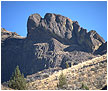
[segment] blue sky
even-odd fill
[[[27,20],[29,16],[30,15],[34,13],[39,13],[43,18],[46,13],[53,13],[60,14],[64,16],[68,17],[72,20],[75,21],[75,20],[79,22],[80,26],[88,30],[88,31],[92,30],[96,30],[106,41],[107,39],[107,2],[105,1],[28,1],[30,2],[24,1],[2,1],[1,4],[1,27],[6,29],[7,30],[18,33],[18,34],[22,36],[26,36],[27,34]]]

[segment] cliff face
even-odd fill
[[[9,80],[11,75],[12,75],[12,73],[16,67],[16,65],[20,65],[24,64],[22,62],[22,48],[23,44],[22,46],[24,38],[20,36],[15,33],[4,30],[6,29],[1,28],[1,80],[2,82],[5,81]]]
[[[71,63],[73,64],[77,64],[83,61],[94,58],[95,56],[91,53],[94,53],[99,47],[100,46],[105,42],[103,38],[97,33],[93,30],[89,32],[88,33],[86,29],[81,28],[77,21],[73,21],[70,19],[66,17],[59,15],[55,14],[47,13],[43,19],[39,14],[34,14],[30,16],[29,16],[27,24],[27,31],[28,33],[26,38],[20,36],[15,33],[9,32],[2,28],[1,31],[1,56],[2,82],[5,81],[9,80],[10,77],[16,66],[17,65],[19,65],[21,70],[25,75],[32,74],[45,69],[58,67],[65,68],[65,62]]]
[[[71,45],[75,44],[79,46],[80,46],[80,51],[82,47],[83,52],[84,51],[90,52],[94,52],[101,44],[105,42],[103,38],[100,36],[99,35],[96,31],[92,30],[89,32],[88,33],[86,29],[81,28],[77,21],[73,21],[70,19],[66,17],[59,15],[48,13],[47,13],[43,19],[39,14],[34,14],[30,16],[29,17],[27,25],[28,29],[27,29],[28,31],[27,38],[35,40],[37,42],[43,42],[41,41],[45,42],[51,39],[52,37],[64,44]],[[41,38],[39,37],[42,36]]]

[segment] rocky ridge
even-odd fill
[[[70,64],[78,64],[92,58],[96,57],[99,54],[93,55],[94,52],[99,49],[101,45],[105,43],[105,40],[97,33],[93,30],[89,32],[88,33],[86,29],[81,28],[77,21],[73,21],[70,19],[64,16],[59,15],[50,13],[47,13],[43,18],[38,14],[33,14],[29,16],[27,24],[27,37],[22,37],[15,33],[4,30],[6,29],[1,28],[1,72],[2,82],[5,81],[9,80],[12,73],[17,65],[19,65],[21,72],[23,72],[25,76],[28,75],[41,71],[45,69],[54,68],[58,68],[62,69],[66,68],[65,66],[65,62],[67,62]],[[103,49],[106,50],[106,49],[107,48]],[[103,52],[106,53],[106,52],[107,51]],[[101,51],[103,50],[102,48]]]
[[[64,44],[68,44],[71,45],[75,44],[81,48],[78,50],[82,50],[88,52],[93,52],[103,43],[105,43],[104,39],[99,35],[96,31],[92,30],[89,32],[86,31],[88,30],[81,27],[80,26],[77,21],[73,21],[70,19],[64,16],[59,15],[50,13],[47,13],[44,17],[43,19],[39,14],[34,14],[30,16],[29,16],[27,24],[28,29],[27,27],[28,34],[27,35],[27,36],[30,40],[31,39],[35,41],[36,39],[36,42],[40,42],[41,41],[46,42],[46,41],[51,39],[52,37]],[[39,37],[42,36],[41,38]]]

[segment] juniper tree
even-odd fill
[[[59,82],[57,86],[60,88],[62,88],[67,85],[67,83],[66,76],[62,73],[64,72],[62,72],[59,77]]]
[[[8,86],[11,88],[21,90],[25,90],[26,88],[26,81],[23,74],[22,75],[19,69],[19,66],[17,66],[13,74],[12,73],[12,77],[10,78]]]

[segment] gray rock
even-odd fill
[[[57,67],[64,68],[66,68],[66,66],[65,62],[73,63],[77,64],[87,60],[90,58],[94,58],[95,56],[91,54],[93,52],[103,43],[105,42],[103,38],[96,33],[96,31],[92,31],[88,32],[87,31],[86,29],[81,28],[77,21],[73,21],[67,17],[56,14],[51,13],[47,13],[43,19],[39,14],[33,14],[29,16],[27,24],[27,37],[22,37],[15,33],[11,32],[8,31],[2,28],[1,29],[1,74],[2,82],[5,81],[9,80],[12,73],[17,65],[19,65],[21,72],[23,72],[25,76],[33,74],[43,70],[46,69],[52,68],[53,69]],[[48,71],[52,73],[54,72]]]
[[[107,42],[103,43],[102,44],[94,53],[94,54],[98,54],[102,55],[106,53],[107,53]]]
[[[93,52],[103,43],[105,43],[104,39],[97,33],[95,32],[97,31],[92,30],[89,32],[88,33],[86,29],[81,28],[77,21],[73,21],[66,17],[60,15],[49,13],[47,13],[44,18],[41,18],[39,14],[34,14],[30,16],[29,17],[27,25],[28,25],[28,32],[27,37],[31,39],[39,39],[39,41],[46,41],[50,39],[52,38],[50,37],[53,37],[61,42],[65,44],[73,44],[71,45],[75,44],[80,45],[80,47],[75,49],[86,51],[89,52]],[[31,22],[32,20],[33,24]],[[70,46],[69,50],[71,48]],[[41,38],[39,37],[42,36]],[[82,50],[81,48],[82,46]]]

